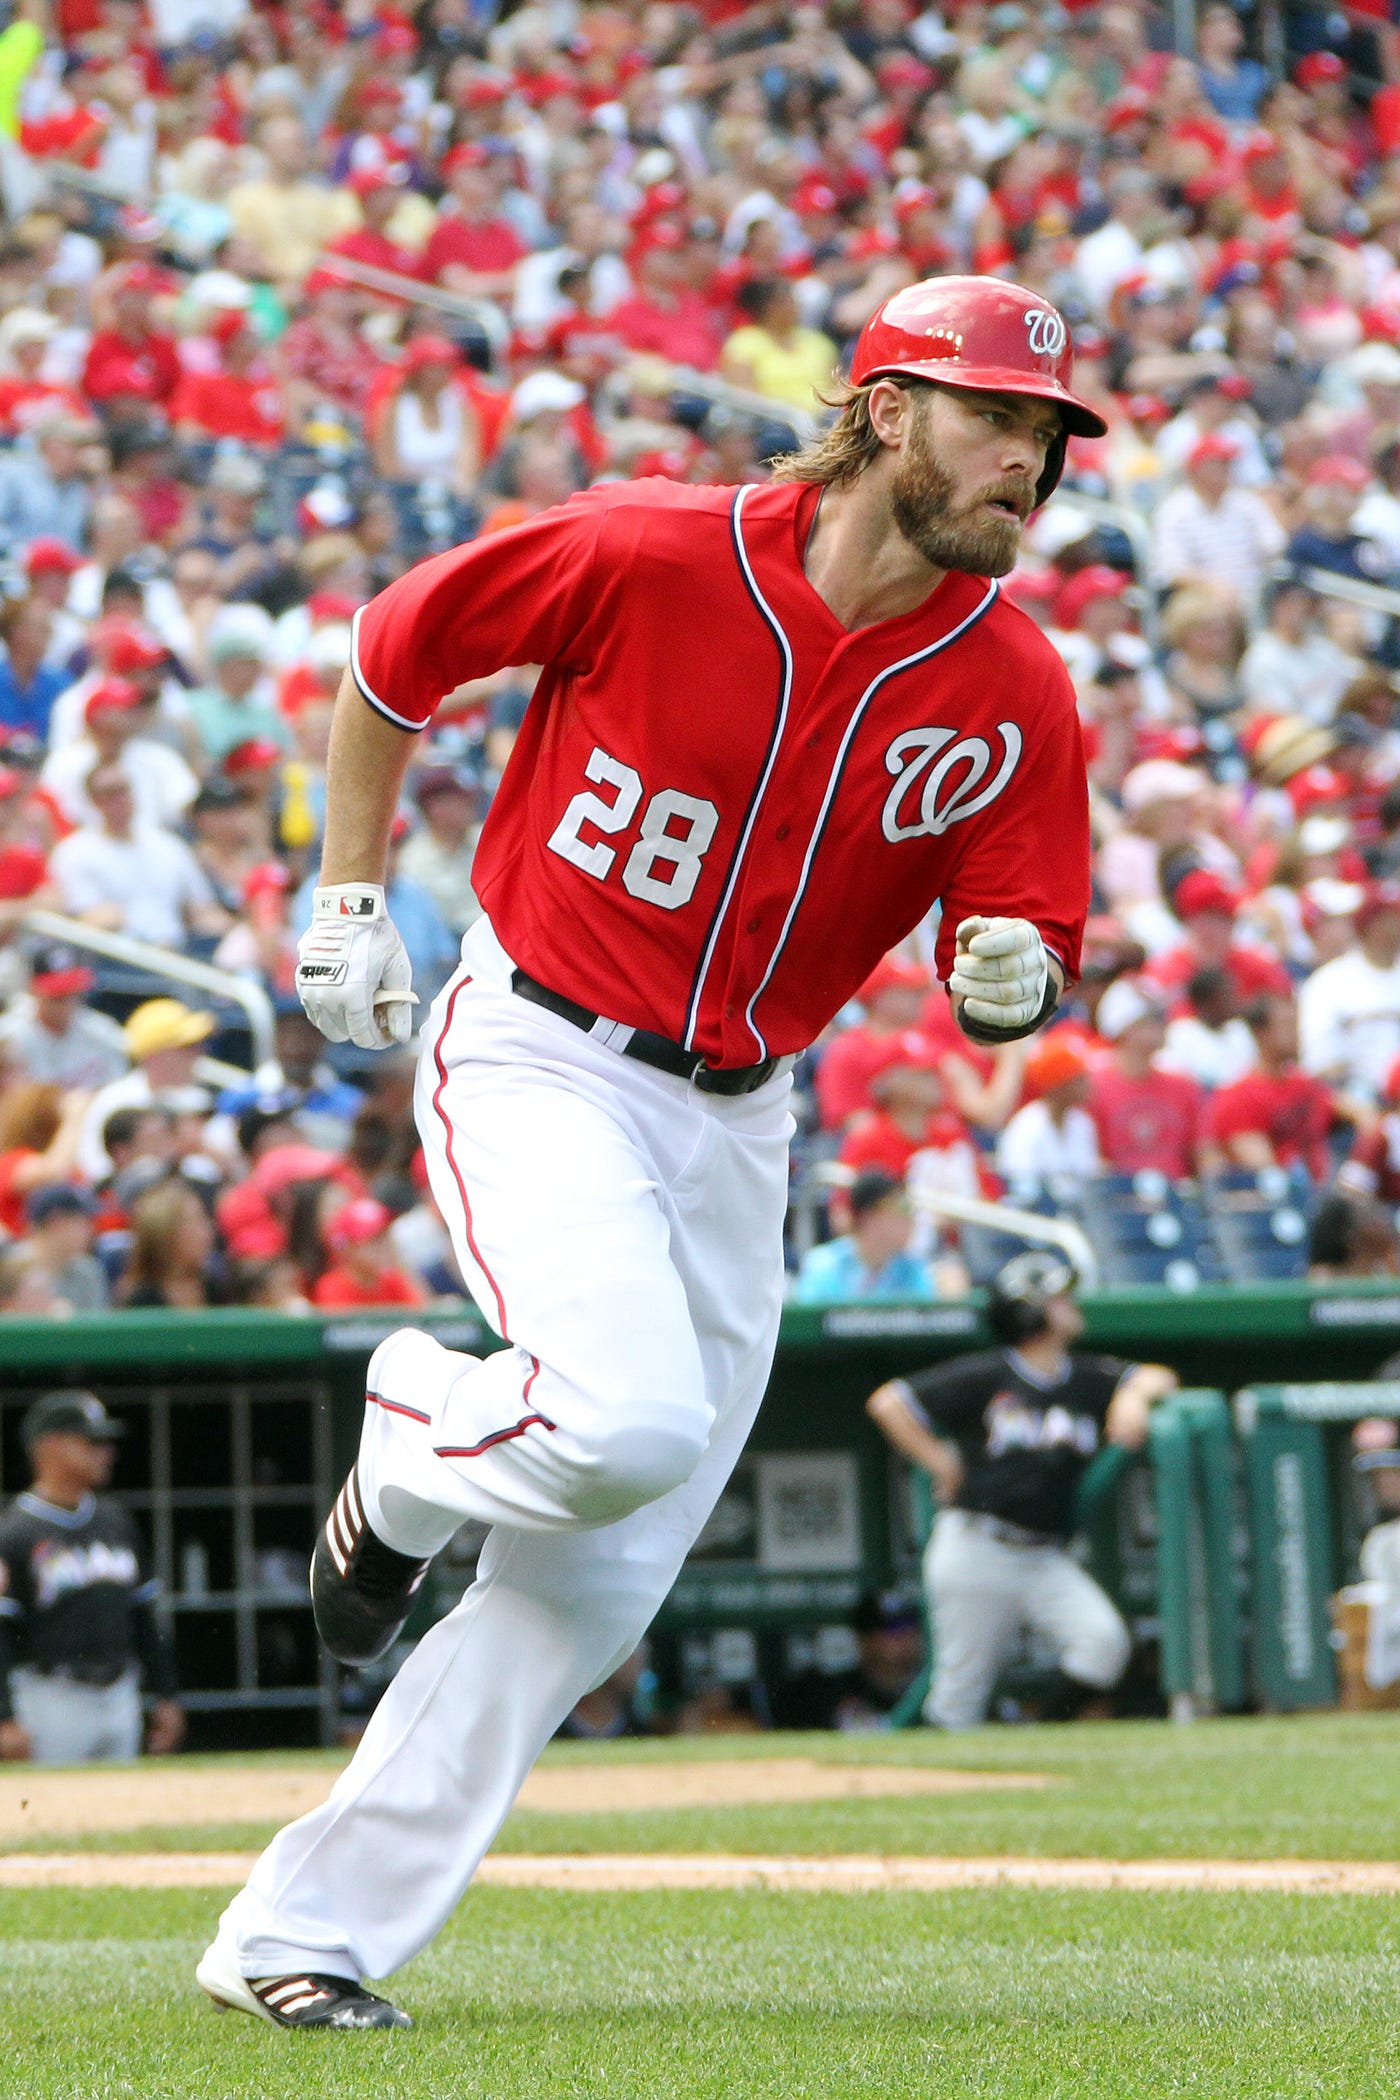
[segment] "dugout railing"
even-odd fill
[[[1174,1366],[1186,1387],[1240,1396],[1229,1424],[1221,1402],[1181,1397],[1156,1416],[1150,1463],[1130,1466],[1085,1532],[1090,1561],[1145,1633],[1163,1595],[1162,1684],[1179,1711],[1325,1703],[1335,1695],[1326,1601],[1353,1568],[1357,1532],[1347,1455],[1347,1425],[1357,1414],[1400,1413],[1400,1388],[1368,1383],[1400,1345],[1400,1286],[1385,1283],[1321,1287],[1275,1285],[1087,1294],[1085,1347]],[[341,1688],[314,1643],[302,1572],[313,1534],[356,1445],[368,1357],[395,1317],[139,1312],[0,1322],[0,1491],[22,1484],[19,1419],[35,1393],[60,1384],[92,1385],[133,1425],[115,1479],[150,1531],[200,1742],[325,1740],[338,1728]],[[905,1469],[863,1413],[866,1396],[888,1378],[989,1343],[977,1303],[789,1308],[759,1425],[734,1479],[657,1619],[660,1637],[731,1654],[762,1640],[795,1644],[846,1622],[866,1589],[917,1577],[920,1532]],[[497,1345],[472,1307],[434,1309],[422,1321],[449,1344],[478,1352]],[[468,1531],[439,1563],[425,1611],[446,1608],[470,1578],[476,1541]],[[1243,1618],[1245,1644],[1203,1619],[1203,1604],[1224,1597]]]

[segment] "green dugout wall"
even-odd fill
[[[150,1530],[192,1709],[211,1716],[301,1714],[301,1729],[332,1733],[337,1688],[314,1639],[305,1592],[305,1552],[357,1440],[366,1359],[397,1319],[292,1317],[235,1311],[201,1314],[146,1312],[0,1323],[0,1491],[21,1485],[18,1417],[36,1392],[63,1382],[96,1386],[131,1425],[116,1482]],[[863,1588],[913,1569],[918,1526],[906,1475],[863,1414],[863,1400],[883,1379],[989,1343],[973,1304],[789,1309],[767,1398],[748,1454],[664,1609],[661,1623],[674,1629],[811,1625],[844,1620]],[[1369,1377],[1400,1345],[1400,1288],[1383,1284],[1317,1289],[1289,1285],[1105,1294],[1086,1298],[1086,1348],[1171,1364],[1187,1387],[1211,1389],[1161,1418],[1153,1467],[1131,1466],[1090,1529],[1091,1560],[1142,1625],[1154,1612],[1157,1532],[1165,1511],[1185,1509],[1194,1545],[1168,1572],[1197,1631],[1164,1648],[1169,1685],[1225,1707],[1239,1703],[1233,1606],[1207,1628],[1200,1600],[1222,1594],[1230,1515],[1220,1496],[1221,1453],[1231,1447],[1218,1394]],[[1311,1551],[1315,1676],[1287,1678],[1259,1655],[1254,1673],[1269,1704],[1305,1704],[1330,1693],[1330,1660],[1314,1612],[1324,1561],[1330,1580],[1346,1542],[1336,1510],[1271,1562],[1295,1570],[1288,1623],[1298,1659],[1298,1554]],[[497,1345],[471,1307],[423,1320],[448,1345],[479,1351]],[[472,1540],[465,1536],[457,1563],[440,1565],[439,1605],[469,1580]],[[1291,1433],[1337,1434],[1281,1405],[1277,1415]],[[1253,1481],[1248,1430],[1242,1440],[1246,1484]],[[1256,1560],[1251,1579],[1266,1590],[1269,1568]],[[1257,1418],[1274,1421],[1273,1402],[1260,1402]]]

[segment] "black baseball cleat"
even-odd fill
[[[407,1617],[431,1561],[401,1554],[381,1541],[366,1522],[360,1497],[356,1467],[352,1467],[316,1543],[311,1564],[311,1589],[315,1622],[323,1644],[338,1661],[354,1666],[368,1665],[387,1653]]]
[[[256,1979],[245,1979],[223,1956],[217,1944],[208,1950],[196,1968],[196,1979],[220,2010],[240,2010],[277,2027],[301,2029],[409,2029],[413,2023],[407,2014],[354,1980],[334,1975],[307,1973]]]

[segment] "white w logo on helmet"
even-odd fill
[[[1028,336],[1028,345],[1032,354],[1057,358],[1067,345],[1067,330],[1061,315],[1051,307],[1028,309],[1024,315]]]

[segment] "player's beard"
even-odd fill
[[[896,525],[908,542],[932,567],[990,577],[1006,574],[1015,566],[1022,538],[1021,517],[989,515],[982,505],[1000,497],[1029,509],[1033,494],[1008,486],[984,491],[975,502],[961,509],[955,508],[956,483],[933,457],[927,431],[929,402],[918,394],[913,401],[910,439],[897,464],[891,491],[891,510]]]

